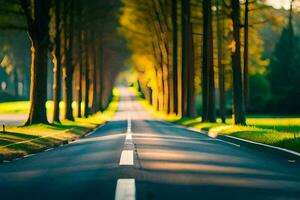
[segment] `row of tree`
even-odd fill
[[[153,0],[142,3],[136,0],[124,0],[123,14],[121,21],[123,32],[127,39],[133,52],[133,60],[139,73],[139,81],[147,99],[159,110],[169,113],[174,113],[184,117],[192,117],[196,115],[195,89],[199,87],[196,85],[201,83],[200,89],[202,96],[202,121],[216,122],[216,83],[218,83],[219,95],[219,111],[221,118],[225,122],[226,111],[225,78],[225,70],[224,66],[230,56],[231,69],[226,68],[231,74],[233,97],[232,113],[236,124],[245,124],[245,110],[248,93],[248,58],[249,52],[248,48],[249,6],[256,7],[258,3],[254,1],[250,2],[246,0],[243,4],[238,0],[223,1],[217,0],[206,0],[201,2],[190,0]],[[242,28],[244,37],[243,60],[241,50],[241,38]],[[243,14],[244,23],[241,23],[241,14]],[[134,37],[142,39],[134,41]],[[148,39],[142,36],[146,34]],[[131,22],[127,18],[135,21]],[[147,30],[142,32],[137,30]],[[148,47],[142,49],[141,46]],[[157,79],[153,80],[154,75]],[[226,46],[230,46],[229,50]]]
[[[298,99],[299,94],[296,89],[299,77],[297,61],[293,59],[287,59],[299,54],[297,49],[298,43],[292,27],[292,18],[284,16],[287,11],[275,9],[267,5],[265,1],[213,0],[198,1],[194,0],[151,0],[143,2],[136,0],[123,0],[122,15],[120,19],[122,33],[126,38],[133,53],[131,60],[137,71],[140,87],[147,100],[158,110],[170,114],[174,114],[184,117],[194,117],[201,113],[203,122],[215,122],[218,115],[225,122],[227,114],[232,113],[234,124],[246,124],[246,112],[270,112],[282,105],[281,113],[287,110],[285,102],[293,102],[289,107],[295,110],[299,105]],[[284,30],[286,36],[280,43],[272,56],[264,57],[266,37],[274,37],[274,31],[263,37],[263,31],[277,29],[279,33],[285,24],[288,18],[288,26]],[[290,76],[281,76],[290,62]],[[288,45],[289,52],[282,46]],[[289,15],[292,16],[292,8]],[[278,70],[274,69],[276,64]]]
[[[31,71],[30,112],[26,125],[38,123],[48,123],[46,111],[47,91],[47,77],[48,79],[47,68],[49,59],[53,59],[53,70],[54,74],[53,89],[53,99],[54,105],[53,122],[60,122],[60,112],[59,103],[63,98],[64,104],[64,117],[69,120],[74,120],[74,115],[81,117],[85,117],[98,111],[104,110],[111,98],[114,81],[124,58],[124,52],[118,52],[120,45],[124,45],[117,35],[116,30],[118,23],[117,12],[120,6],[120,1],[96,1],[86,2],[82,0],[15,0],[8,2],[3,2],[3,12],[15,15],[20,15],[26,20],[26,24],[16,24],[12,19],[9,25],[6,23],[2,28],[26,30],[30,38],[32,55]],[[72,105],[76,99],[77,113],[72,112],[74,108]]]

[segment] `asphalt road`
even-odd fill
[[[0,199],[108,199],[165,199],[285,199],[300,199],[300,173],[299,160],[288,160],[288,158],[277,155],[257,151],[257,150],[220,141],[165,122],[154,119],[139,104],[127,89],[121,88],[121,99],[118,112],[113,120],[90,135],[73,143],[45,152],[40,153],[14,162],[0,164]]]

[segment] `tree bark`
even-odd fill
[[[47,69],[48,59],[49,37],[49,24],[50,18],[49,14],[50,6],[50,1],[48,0],[43,1],[35,0],[31,4],[26,0],[20,0],[21,5],[26,17],[28,28],[29,35],[31,40],[32,48],[31,47],[32,54],[31,73],[30,106],[30,110],[28,118],[25,125],[30,125],[39,123],[43,123],[48,124],[46,109],[47,91]]]
[[[85,30],[85,35],[84,39],[85,45],[85,74],[84,72],[85,80],[85,92],[84,99],[85,97],[84,104],[84,117],[86,118],[88,117],[90,113],[89,104],[89,89],[90,85],[89,72],[90,74],[89,67],[89,52],[88,35],[88,30]]]
[[[96,43],[97,45],[96,39],[94,34],[93,32],[92,37],[93,41],[92,48],[93,70],[93,75],[92,73],[93,79],[92,86],[92,112],[95,113],[97,112],[97,103],[98,105],[97,98],[97,88],[96,90],[97,84],[97,66],[98,68],[97,61],[97,52]]]
[[[232,6],[232,12],[231,14],[233,26],[233,43],[234,45],[232,51],[232,61],[233,83],[233,115],[234,123],[237,124],[242,124],[242,125],[246,124],[245,111],[244,101],[243,84],[242,78],[241,61],[241,55],[240,50],[241,46],[240,39],[240,4],[239,0],[231,0]]]
[[[221,0],[216,0],[216,12],[217,20],[216,25],[217,35],[217,39],[218,59],[218,64],[219,74],[218,72],[219,78],[219,109],[220,117],[222,121],[222,123],[225,123],[226,119],[226,105],[225,90],[225,86],[224,67],[222,63],[222,59],[223,53],[222,43],[223,29],[222,30],[220,21],[222,21],[222,25],[224,24],[222,16],[222,14],[219,7],[221,6],[219,2]]]
[[[83,34],[82,24],[83,22],[82,18],[81,1],[79,1],[78,14],[80,24],[79,25],[78,41],[79,43],[79,70],[78,83],[77,94],[78,98],[77,109],[77,117],[82,117],[81,107],[82,99],[82,90],[83,64],[83,51],[84,47]]]
[[[64,75],[63,77],[64,83],[64,92],[65,114],[65,118],[69,120],[74,121],[73,110],[72,106],[73,98],[73,74],[74,70],[73,59],[73,36],[74,8],[74,0],[71,0],[69,3],[65,2],[65,9],[69,8],[69,12],[68,10],[64,10],[65,14],[65,21],[64,19],[65,27],[65,35],[64,33],[65,41],[65,57],[66,57],[63,71]]]
[[[103,107],[103,95],[104,79],[103,81],[104,75],[103,77],[104,69],[103,71],[104,66],[104,62],[103,47],[103,43],[104,42],[100,41],[99,52],[99,95],[98,93],[100,101],[98,107],[99,105],[98,110],[100,110],[102,112],[104,110]]]
[[[203,54],[202,77],[203,103],[202,107],[203,111],[202,120],[204,122],[208,121],[211,122],[216,122],[215,109],[215,90],[214,77],[213,54],[213,41],[212,18],[212,4],[211,0],[202,1],[203,7]]]
[[[59,105],[61,98],[61,48],[61,17],[61,7],[60,0],[56,0],[55,17],[55,28],[56,32],[55,39],[55,48],[53,53],[54,61],[54,72],[53,93],[53,104],[54,108],[53,117],[53,122],[61,123],[60,122],[60,112]]]
[[[249,77],[248,72],[249,58],[248,60],[249,50],[248,46],[249,40],[249,4],[249,0],[246,0],[245,3],[245,7],[244,26],[244,74],[243,72],[244,78],[244,94],[245,108],[249,107],[248,106],[249,100],[248,102],[249,94]]]
[[[30,111],[28,119],[25,125],[30,125],[39,123],[43,123],[48,124],[46,109],[47,93],[47,67],[46,69],[48,58],[48,42],[36,40],[36,41],[32,42],[32,54],[31,77],[31,82],[30,105]]]
[[[188,108],[188,102],[190,101],[189,97],[189,90],[194,86],[192,86],[188,84],[189,74],[189,68],[190,68],[189,64],[189,60],[191,51],[189,43],[189,35],[190,27],[189,29],[190,23],[190,0],[181,0],[181,26],[182,54],[182,73],[181,82],[182,80],[181,93],[182,97],[181,98],[182,109],[181,107],[182,114],[181,112],[182,117],[189,117]]]
[[[194,76],[195,71],[194,66],[194,51],[193,32],[193,28],[191,22],[189,22],[188,30],[189,28],[187,41],[188,42],[187,63],[188,70],[187,73],[188,80],[187,78],[188,85],[187,92],[188,99],[187,97],[187,112],[186,116],[189,117],[195,117],[196,115],[195,103],[195,99]]]
[[[177,14],[177,0],[172,0],[172,21],[173,31],[172,29],[173,37],[173,78],[173,93],[174,109],[174,113],[177,114],[178,114],[178,73],[178,33]]]
[[[168,52],[165,52],[165,54],[162,54],[162,71],[163,75],[164,89],[163,87],[164,93],[164,109],[163,109],[165,113],[169,113],[170,103],[169,82],[169,71]],[[165,48],[167,48],[166,45]]]

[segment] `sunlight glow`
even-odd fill
[[[273,6],[274,8],[279,9],[283,8],[287,10],[290,8],[290,0],[266,0],[266,3]],[[294,0],[293,6],[296,8],[300,8],[300,1],[298,0]]]

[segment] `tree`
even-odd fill
[[[203,54],[202,77],[202,93],[203,101],[202,110],[203,108],[202,121],[205,122],[207,121],[212,122],[216,122],[215,109],[215,95],[214,76],[213,53],[213,40],[212,17],[212,4],[211,0],[206,0],[202,1],[203,13]]]
[[[235,124],[242,124],[242,125],[246,124],[245,112],[244,101],[243,84],[241,64],[241,55],[240,48],[241,50],[240,33],[240,4],[239,0],[231,0],[232,11],[231,16],[233,28],[232,54],[232,61],[233,83],[233,119]]]
[[[78,24],[77,35],[76,39],[78,50],[78,58],[77,56],[78,65],[77,63],[78,69],[78,77],[76,89],[77,95],[77,117],[81,118],[82,116],[82,109],[81,103],[82,105],[83,84],[83,52],[84,48],[83,35],[83,11],[82,13],[83,4],[82,0],[78,0],[75,6],[76,14],[76,22],[74,23]]]
[[[31,40],[32,46],[31,82],[30,101],[30,111],[28,119],[25,125],[29,125],[39,123],[48,123],[46,112],[47,88],[47,64],[48,60],[49,40],[49,25],[50,17],[49,13],[51,2],[50,0],[43,0],[45,1],[35,0],[30,1],[28,0],[20,0],[27,22],[29,36]]]
[[[224,20],[222,15],[223,13],[223,4],[219,4],[220,0],[216,0],[216,15],[217,23],[216,21],[217,41],[217,50],[218,48],[217,55],[218,70],[219,86],[219,109],[220,117],[222,121],[222,123],[225,123],[226,119],[226,107],[225,88],[225,76],[224,67],[222,62],[223,52],[223,48],[222,39],[224,30]],[[220,6],[222,9],[221,13],[220,11]]]
[[[60,0],[56,0],[55,3],[55,39],[54,37],[55,46],[53,50],[54,64],[54,70],[53,68],[54,73],[53,94],[54,94],[53,99],[53,106],[54,104],[53,113],[53,122],[60,122],[60,112],[59,105],[61,98],[61,76],[62,72],[61,65],[61,25],[62,27],[61,20],[61,4]]]
[[[181,96],[182,94],[181,103],[181,113],[183,117],[195,117],[195,110],[194,87],[194,65],[193,60],[194,62],[193,53],[193,39],[192,32],[190,0],[181,0],[181,34],[182,46],[181,51],[182,61],[181,74],[182,72],[181,81],[182,85],[181,86]]]
[[[74,0],[69,0],[71,1],[64,1],[64,47],[65,61],[63,67],[63,82],[64,86],[63,88],[64,94],[65,114],[65,118],[72,121],[74,120],[72,105],[73,99],[73,77],[74,69],[73,56],[73,52],[74,36],[73,38],[74,32],[74,17],[75,19],[74,12]]]
[[[244,57],[243,62],[244,60],[243,73],[243,77],[244,91],[244,95],[245,107],[247,107],[249,102],[249,72],[248,74],[249,68],[249,28],[249,0],[245,0],[245,4],[244,19]]]
[[[177,14],[178,4],[177,6],[178,1],[176,0],[172,0],[172,24],[173,42],[173,83],[173,89],[174,113],[177,114],[178,114],[178,73],[178,31]]]
[[[300,72],[299,67],[299,51],[300,51],[298,38],[295,34],[292,21],[292,1],[291,3],[291,7],[287,25],[282,31],[281,35],[273,53],[271,60],[269,78],[271,84],[272,100],[272,108],[274,112],[287,113],[295,113],[299,112],[300,108],[299,102],[300,100],[299,87]]]
[[[84,60],[85,58],[84,80],[85,78],[84,92],[85,90],[84,99],[84,117],[86,118],[88,117],[90,113],[89,104],[89,99],[90,81],[90,77],[89,79],[90,72],[90,68],[89,53],[89,32],[87,29],[87,27],[85,27],[84,34],[84,41],[85,55]]]

